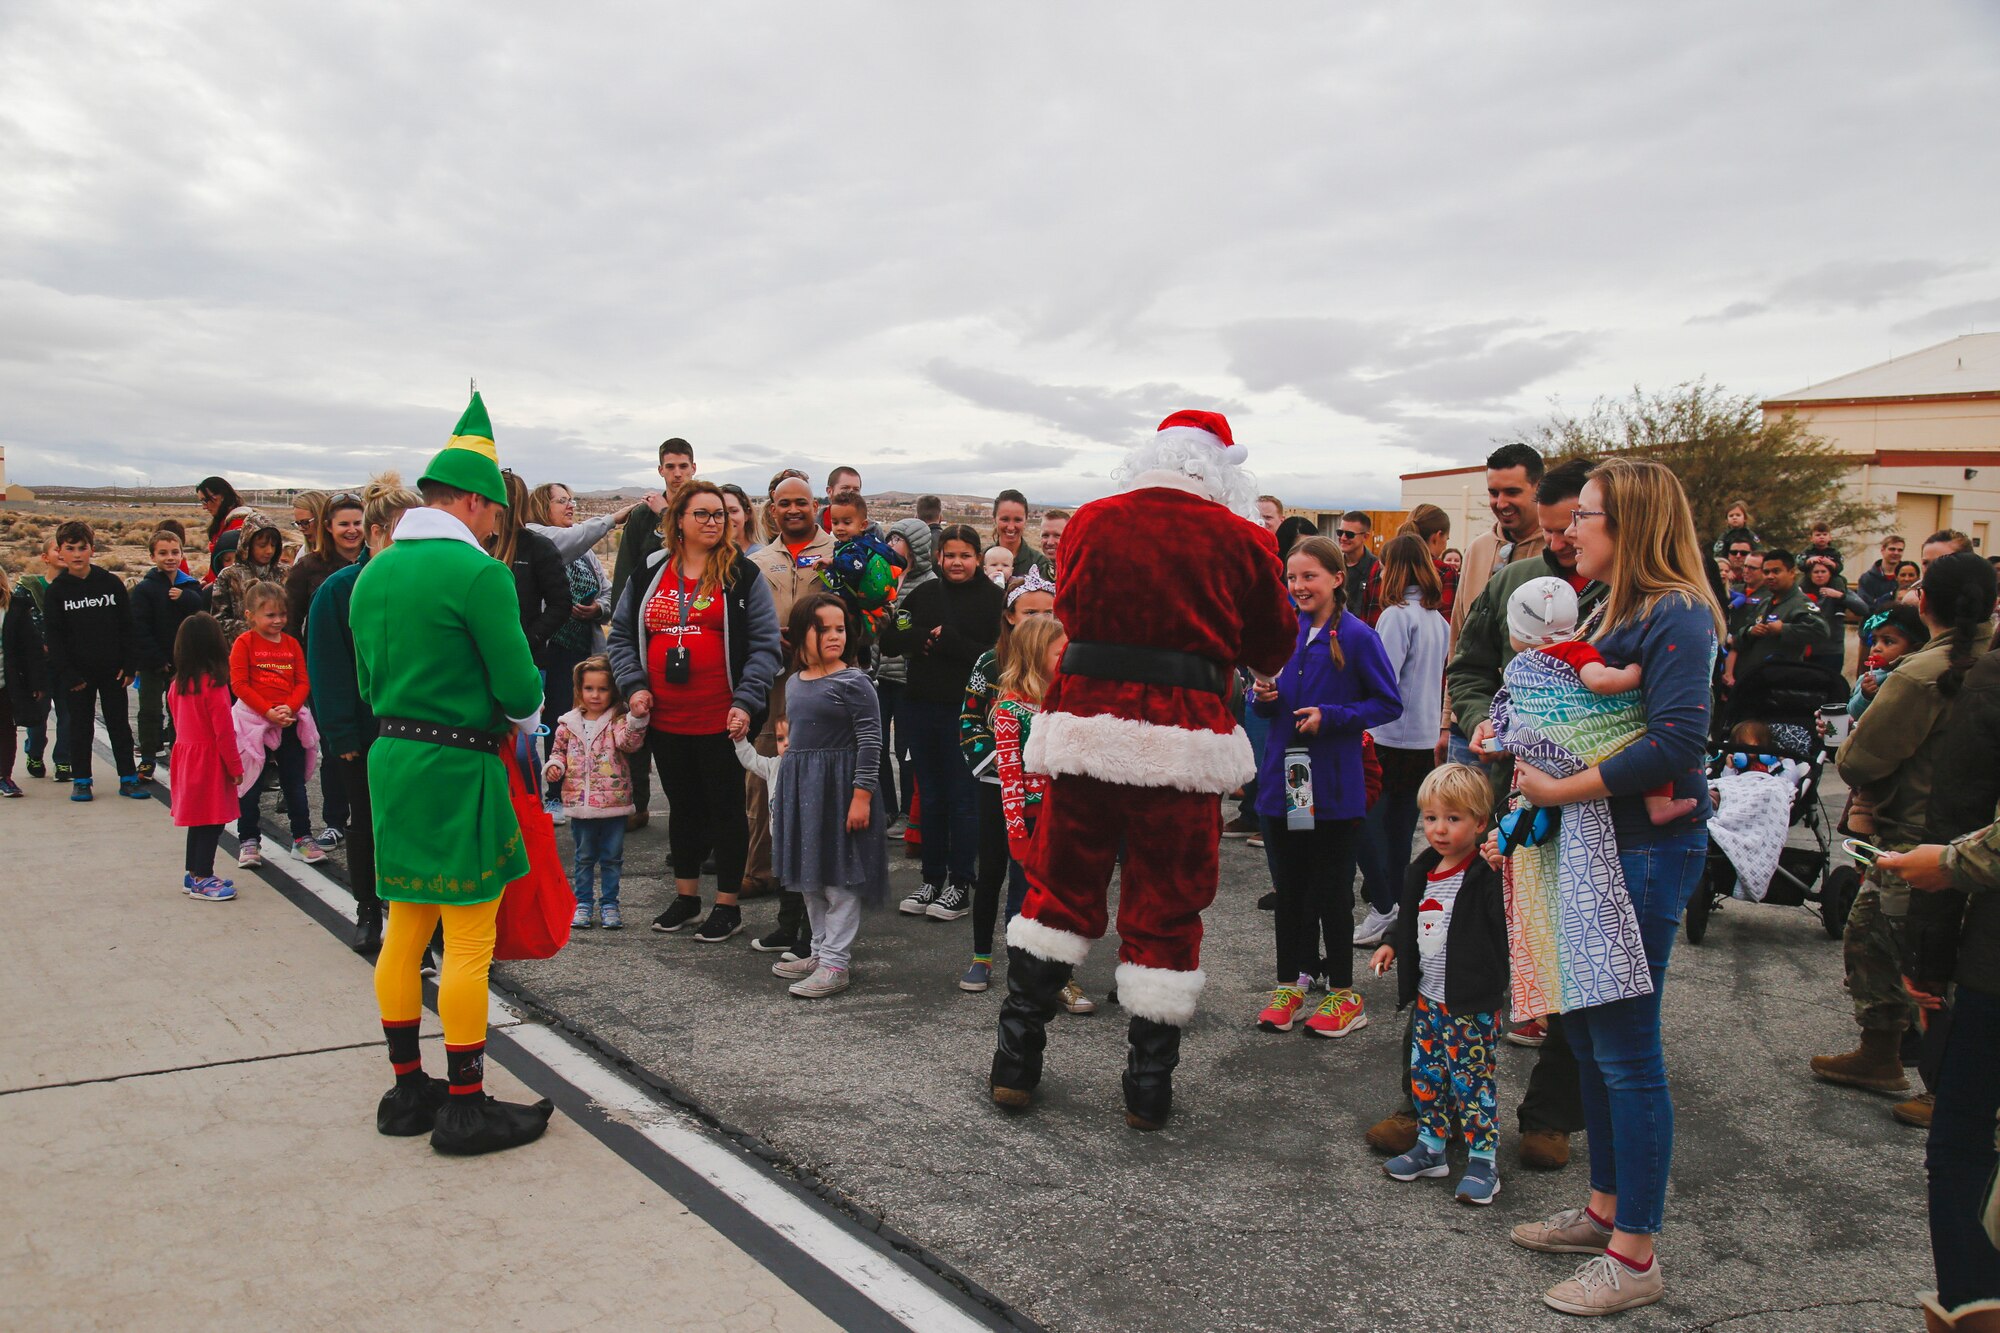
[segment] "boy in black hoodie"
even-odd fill
[[[1418,800],[1429,848],[1410,865],[1391,942],[1381,945],[1370,961],[1376,975],[1398,965],[1399,1006],[1415,1002],[1410,1059],[1411,1090],[1420,1124],[1415,1148],[1385,1163],[1384,1172],[1400,1182],[1447,1175],[1446,1145],[1455,1118],[1469,1146],[1467,1170],[1455,1191],[1458,1202],[1485,1206],[1498,1193],[1495,1059],[1501,1033],[1499,1013],[1507,1004],[1509,957],[1503,888],[1499,875],[1477,850],[1493,806],[1488,777],[1466,765],[1448,764],[1431,771],[1419,788]]]
[[[148,551],[154,565],[131,590],[139,701],[138,718],[138,777],[149,781],[153,776],[157,758],[171,739],[163,725],[166,688],[171,681],[174,647],[181,622],[206,608],[206,597],[199,580],[185,571],[181,537],[164,526],[151,535]]]
[[[69,709],[74,802],[92,800],[93,716],[101,704],[123,795],[143,799],[148,795],[136,774],[129,711],[125,694],[135,663],[134,625],[128,591],[116,576],[90,562],[95,536],[87,523],[73,519],[57,528],[58,555],[65,569],[51,581],[43,603],[51,682],[58,706]]]

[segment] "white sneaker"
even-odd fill
[[[812,975],[793,984],[788,989],[793,996],[810,999],[825,998],[845,990],[849,984],[848,970],[832,968],[822,965],[815,970]]]
[[[1400,910],[1399,906],[1385,914],[1371,908],[1362,922],[1353,933],[1353,944],[1357,947],[1373,947],[1381,944],[1398,919]]]
[[[260,840],[255,838],[241,840],[237,862],[240,869],[264,865]]]
[[[771,970],[774,975],[788,981],[802,981],[812,976],[819,969],[816,958],[810,956],[793,960],[788,952],[785,959],[773,964]]]
[[[565,808],[560,800],[545,800],[544,804],[545,812],[549,814],[553,824],[560,826],[567,824],[568,818]]]

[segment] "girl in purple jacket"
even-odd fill
[[[1278,987],[1256,1021],[1265,1031],[1289,1032],[1298,1020],[1317,976],[1325,977],[1326,998],[1304,1024],[1309,1035],[1340,1037],[1367,1025],[1363,998],[1352,988],[1353,878],[1359,829],[1366,805],[1362,747],[1363,731],[1399,719],[1403,707],[1395,672],[1375,631],[1346,610],[1345,563],[1334,541],[1312,536],[1295,544],[1287,562],[1287,586],[1301,614],[1295,652],[1274,681],[1257,681],[1252,707],[1272,722],[1258,777],[1257,812],[1263,822],[1266,851],[1277,897],[1274,915]],[[1312,819],[1310,828],[1291,829],[1287,815],[1287,752],[1302,749],[1311,767]]]

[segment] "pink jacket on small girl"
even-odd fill
[[[557,769],[565,813],[570,819],[598,819],[630,815],[635,809],[628,755],[639,750],[647,740],[648,720],[626,713],[615,719],[605,714],[597,724],[586,724],[580,709],[573,709],[561,716],[550,741],[547,768]]]
[[[262,773],[270,751],[278,749],[285,728],[268,720],[239,699],[234,703],[231,713],[242,770],[237,784],[239,796],[246,793]],[[319,769],[320,749],[317,728],[310,707],[299,710],[294,726],[307,755],[306,775],[309,780]]]

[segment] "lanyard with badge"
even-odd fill
[[[691,653],[685,641],[685,634],[692,605],[699,586],[698,578],[690,584],[684,580],[679,569],[675,567],[672,572],[675,579],[678,606],[675,642],[666,649],[662,672],[663,679],[667,684],[682,685],[689,683],[691,675]]]

